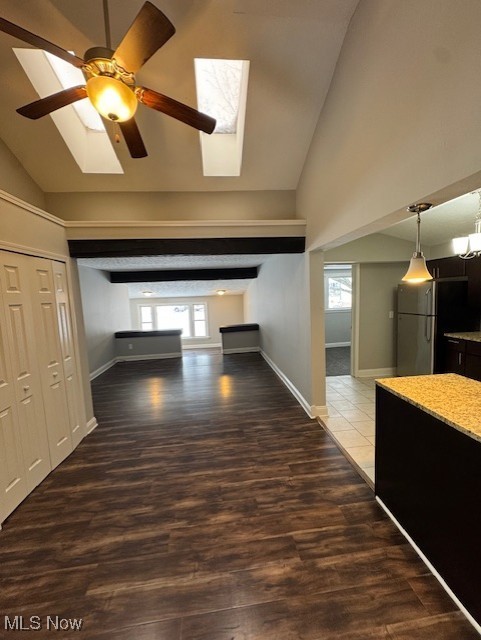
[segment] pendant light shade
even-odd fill
[[[417,214],[417,224],[416,249],[410,261],[410,264],[408,269],[402,280],[409,283],[414,284],[432,280],[432,276],[427,268],[425,258],[421,250],[420,239],[420,213],[425,211],[432,207],[432,205],[428,203],[420,203],[408,207],[408,211],[412,212]]]
[[[478,209],[475,220],[475,233],[468,234],[469,236],[453,238],[452,243],[454,251],[461,259],[470,259],[480,255],[481,251],[481,190],[471,192],[472,195],[477,194],[478,198]]]

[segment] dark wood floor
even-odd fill
[[[311,421],[257,353],[223,356],[198,351],[187,354],[183,359],[119,364],[93,382],[95,409],[100,426],[8,519],[0,536],[0,638],[82,638],[122,640],[469,640],[479,637],[377,505],[371,492],[316,421]],[[4,631],[4,615],[23,615],[26,626],[30,616],[40,616],[44,628],[39,631]],[[46,615],[83,619],[82,632],[58,632],[46,629]]]

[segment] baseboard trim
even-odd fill
[[[260,352],[260,347],[256,346],[258,347],[243,347],[227,349],[222,349],[222,354],[246,353],[256,352]]]
[[[261,355],[267,363],[285,385],[301,406],[309,417],[313,420],[314,416],[311,411],[311,406],[295,386],[289,379],[270,358],[264,351],[260,350]]]
[[[187,343],[183,343],[182,346],[182,350],[201,349],[215,348],[219,348],[221,347],[221,343],[213,343],[193,344],[191,345]]]
[[[90,381],[94,380],[96,378],[102,374],[116,364],[116,358],[114,358],[103,365],[94,371],[90,373]]]
[[[481,625],[476,621],[450,588],[435,568],[407,532],[397,520],[380,498],[376,495],[376,500],[392,521],[409,543],[427,567],[436,578],[442,587],[476,630],[481,634]]]
[[[344,347],[351,346],[351,342],[336,342],[334,343],[327,343],[325,344],[325,348]]]
[[[88,421],[86,427],[86,431],[87,435],[88,435],[93,432],[98,425],[97,418],[96,420],[95,416]]]
[[[117,363],[125,361],[137,361],[146,360],[159,359],[182,358],[182,352],[174,352],[176,353],[158,354],[132,355],[130,356],[118,356],[113,359],[102,366],[90,374],[90,382],[96,378],[105,372]]]
[[[396,376],[396,368],[381,368],[379,369],[360,369],[355,372],[355,377],[361,378],[368,377],[392,377]]]
[[[328,408],[326,405],[312,405],[311,408],[311,412],[315,418],[317,418],[328,417],[329,413]]]
[[[118,356],[115,360],[117,361],[115,362],[134,361],[150,360],[163,359],[182,358],[182,352],[172,352],[174,353],[156,354],[130,355],[124,356]]]

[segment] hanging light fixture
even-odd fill
[[[478,209],[475,220],[475,233],[469,234],[470,236],[453,238],[452,242],[454,250],[462,259],[471,259],[481,254],[481,191],[480,190],[470,193],[478,195]]]
[[[402,279],[403,281],[414,284],[423,282],[434,279],[427,268],[425,258],[421,250],[420,237],[420,213],[432,208],[432,204],[428,203],[420,203],[418,204],[410,205],[407,210],[417,214],[417,224],[416,247],[410,262],[408,270]]]

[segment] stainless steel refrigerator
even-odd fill
[[[467,306],[467,280],[447,280],[431,281],[419,284],[398,284],[397,305],[397,376],[404,376],[443,372],[443,336],[445,332],[467,331],[473,328],[473,321]]]

